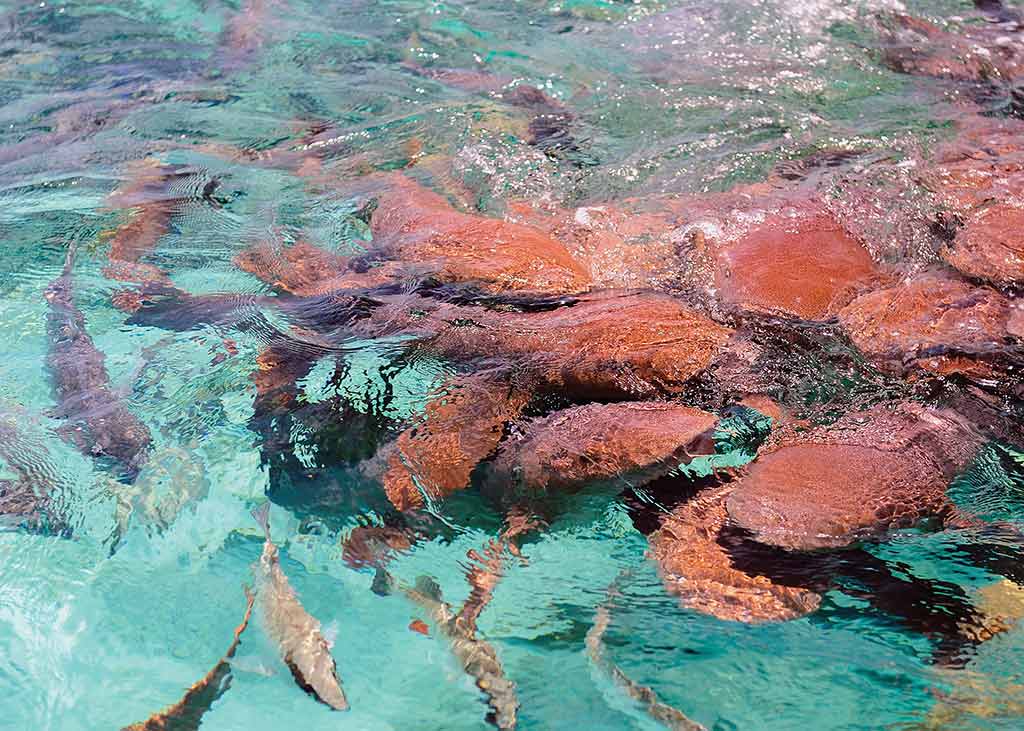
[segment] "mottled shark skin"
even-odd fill
[[[141,722],[126,727],[121,731],[197,731],[200,727],[203,717],[217,700],[230,688],[232,681],[231,661],[240,643],[240,638],[249,623],[256,595],[246,589],[247,605],[243,619],[234,632],[234,639],[223,657],[202,679],[193,685],[177,703]]]
[[[62,274],[48,286],[45,296],[49,304],[47,323],[49,350],[46,359],[57,404],[55,415],[68,423],[63,435],[86,456],[109,458],[117,464],[128,479],[134,479],[145,460],[152,440],[149,430],[127,407],[122,399],[111,386],[104,355],[95,345],[86,330],[86,320],[73,301],[73,281],[72,272],[76,245],[71,243]]]
[[[486,696],[490,712],[487,719],[498,729],[515,729],[517,725],[517,714],[519,703],[513,682],[508,679],[492,645],[476,636],[476,617],[490,598],[490,590],[475,587],[462,612],[455,614],[447,603],[443,601],[439,586],[430,577],[420,577],[414,587],[403,589],[406,596],[427,611],[437,628],[447,639],[452,652],[467,674],[474,678],[477,686]]]
[[[502,438],[506,424],[521,413],[529,400],[504,372],[453,377],[439,388],[428,404],[423,418],[403,432],[394,443],[383,449],[376,460],[381,466],[370,464],[366,467],[371,473],[382,468],[381,480],[389,500],[398,510],[407,511],[440,501],[469,485],[473,470],[496,449]]]
[[[466,673],[474,679],[477,686],[485,695],[490,709],[486,720],[500,730],[516,729],[519,704],[515,684],[507,677],[493,646],[477,636],[477,620],[492,599],[494,590],[501,578],[506,550],[516,554],[515,540],[536,525],[523,516],[510,515],[509,526],[499,539],[490,541],[482,553],[473,549],[466,554],[471,564],[466,576],[472,590],[458,614],[443,600],[440,587],[429,576],[420,576],[412,587],[398,583],[382,566],[378,567],[372,591],[383,596],[399,590],[410,600],[425,610],[440,634],[445,637],[453,654]]]
[[[718,539],[730,521],[726,503],[735,488],[729,484],[707,490],[675,509],[665,517],[661,528],[649,536],[651,557],[656,561],[669,592],[678,596],[685,607],[725,620],[753,623],[794,619],[815,611],[820,603],[820,595],[808,589],[781,585],[762,575],[753,575],[735,567],[727,547]]]
[[[658,563],[667,588],[687,607],[724,620],[753,623],[794,619],[816,611],[825,592],[837,588],[859,598],[934,640],[933,662],[960,668],[968,661],[976,648],[1001,629],[954,584],[914,576],[902,567],[895,571],[865,549],[863,545],[888,540],[894,531],[911,528],[983,531],[1006,541],[999,555],[978,541],[967,541],[962,551],[974,565],[1019,581],[1019,555],[1020,533],[1016,527],[987,523],[958,510],[946,494],[949,482],[969,465],[985,440],[971,423],[954,411],[908,402],[891,402],[847,414],[831,424],[808,427],[784,424],[735,481],[708,490],[673,510],[650,537],[651,555]]]
[[[806,551],[844,547],[863,541],[884,540],[892,531],[924,525],[929,521],[947,525],[962,524],[965,519],[945,495],[949,482],[969,465],[984,441],[969,423],[953,411],[907,403],[883,404],[864,411],[849,413],[832,424],[797,433],[777,435],[748,468],[725,502],[730,521],[760,543],[789,550]]]
[[[305,610],[281,567],[278,548],[271,540],[269,528],[269,502],[265,504],[252,515],[262,527],[266,537],[261,557],[252,567],[257,580],[265,628],[278,647],[282,657],[300,688],[334,710],[348,710],[349,705],[337,674],[336,663],[330,652],[329,644],[320,631],[320,623]]]

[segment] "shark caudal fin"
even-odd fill
[[[267,541],[271,540],[269,525],[269,520],[270,502],[268,501],[263,504],[259,507],[251,511],[252,516],[264,531]]]
[[[60,276],[51,282],[45,291],[45,298],[50,304],[70,308],[72,304],[71,287],[71,275],[74,265],[77,248],[77,239],[71,239],[68,245],[63,268]]]
[[[68,247],[62,272],[63,277],[69,275],[73,269],[76,256],[78,243],[76,239],[72,239]]]

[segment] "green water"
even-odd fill
[[[307,488],[276,485],[249,425],[255,392],[250,376],[263,343],[251,333],[204,325],[183,333],[130,324],[110,299],[126,285],[106,279],[104,233],[124,221],[106,202],[131,161],[152,157],[218,180],[218,206],[187,198],[150,258],[183,291],[270,294],[268,287],[234,267],[232,258],[267,231],[348,253],[366,234],[352,201],[331,190],[313,190],[293,174],[211,155],[209,144],[261,150],[295,137],[304,119],[331,122],[341,139],[324,164],[342,177],[359,168],[399,169],[417,144],[423,155],[452,159],[452,173],[473,190],[478,211],[499,214],[511,199],[551,200],[567,207],[616,198],[723,190],[762,178],[779,162],[825,148],[863,150],[870,159],[907,159],[946,137],[959,113],[932,81],[899,76],[879,64],[873,19],[897,0],[785,2],[423,2],[271,2],[251,19],[260,40],[249,53],[225,53],[225,28],[240,12],[237,2],[1,3],[0,13],[0,418],[67,523],[59,530],[29,530],[14,521],[0,533],[0,729],[120,729],[176,701],[227,649],[263,541],[248,511],[272,495],[271,525],[287,574],[307,609],[336,636],[333,652],[353,710],[336,714],[299,691],[257,620],[243,638],[231,688],[204,719],[203,729],[487,729],[483,697],[440,640],[407,629],[423,612],[401,596],[380,597],[371,590],[373,571],[344,564],[340,543],[355,526],[379,521],[386,507],[379,491],[349,467],[330,464],[314,435],[296,434],[297,460],[317,476]],[[613,581],[619,588],[606,641],[610,657],[635,679],[709,729],[911,729],[959,676],[931,664],[931,643],[849,593],[830,591],[820,611],[800,620],[751,627],[684,610],[665,592],[630,513],[628,494],[582,492],[509,565],[479,625],[519,690],[521,729],[658,729],[586,654],[584,638]],[[76,241],[75,300],[116,387],[154,435],[151,459],[132,485],[61,440],[46,355],[46,286],[60,274],[69,242]],[[432,575],[455,606],[466,596],[465,555],[494,536],[501,519],[474,493],[440,507],[435,534],[397,557],[388,568],[401,581]],[[575,148],[549,155],[526,143],[520,112],[489,97],[411,74],[407,62],[486,71],[537,86],[573,109]],[[954,547],[972,536],[907,532],[869,551],[919,577],[941,579],[971,592],[997,578],[971,566]],[[1024,467],[985,457],[952,491],[957,500],[1001,521],[1024,519]],[[381,391],[390,350],[373,342],[352,345],[344,384],[332,383],[333,363],[321,363],[303,382],[307,399],[326,402],[341,392],[355,404]],[[888,380],[871,370],[830,372],[814,354],[797,353],[789,365],[794,390],[810,405],[886,391]],[[891,206],[858,212],[855,223],[886,251],[914,246],[899,225],[921,212],[900,177],[861,172]],[[999,689],[1022,683],[1024,633],[1015,629],[982,646],[967,670]],[[418,361],[400,365],[387,415],[395,424],[416,415],[449,366]],[[909,10],[940,19],[969,10],[969,2],[913,2]],[[956,728],[1019,729],[1024,717],[965,717]],[[725,442],[720,464],[741,464],[750,454]],[[222,358],[228,336],[238,352]],[[0,480],[15,473],[0,459]]]

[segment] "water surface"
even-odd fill
[[[333,652],[353,710],[340,716],[302,694],[257,624],[243,638],[231,689],[204,720],[203,729],[475,729],[487,727],[482,696],[439,640],[407,629],[423,612],[400,596],[382,597],[370,590],[375,571],[342,561],[342,542],[355,526],[381,523],[389,508],[379,488],[352,466],[377,445],[369,428],[336,436],[297,426],[290,462],[267,463],[253,428],[253,364],[266,342],[259,329],[204,323],[182,332],[133,323],[111,300],[128,285],[105,276],[110,234],[126,217],[107,197],[131,176],[132,162],[150,159],[188,171],[173,186],[174,221],[146,258],[184,292],[272,296],[273,289],[235,267],[233,257],[260,239],[305,240],[336,253],[358,252],[369,233],[353,196],[258,162],[256,153],[298,141],[312,122],[331,126],[322,169],[342,184],[367,173],[444,160],[432,182],[443,191],[470,190],[457,206],[500,217],[511,200],[551,202],[567,208],[633,198],[718,192],[762,179],[783,163],[826,148],[864,153],[862,167],[833,171],[834,207],[886,257],[923,246],[927,201],[908,185],[899,162],[926,156],[964,114],[937,81],[899,75],[879,63],[877,17],[895,8],[943,21],[971,9],[962,2],[873,0],[670,2],[584,0],[501,2],[226,2],[228,1],[0,3],[0,419],[6,440],[0,478],[17,477],[17,460],[29,461],[61,520],[35,527],[9,521],[0,541],[0,728],[72,731],[124,727],[177,700],[223,653],[244,606],[242,589],[261,550],[261,535],[248,512],[270,495],[272,527],[286,570],[307,609],[338,637]],[[659,511],[626,489],[578,494],[511,562],[479,626],[519,689],[521,729],[645,729],[658,727],[587,657],[584,638],[613,581],[618,588],[606,641],[613,662],[699,723],[714,729],[914,729],[962,672],[1020,700],[1024,637],[1017,629],[981,646],[965,671],[936,666],[931,641],[849,592],[830,591],[818,612],[796,621],[753,625],[725,622],[678,607],[647,558],[643,527]],[[77,245],[74,298],[116,387],[152,434],[151,458],[134,481],[62,440],[47,360],[46,288],[61,272],[70,243]],[[388,436],[417,413],[454,366],[437,360],[400,361],[387,342],[362,341],[319,363],[301,382],[307,403],[379,414]],[[388,570],[405,582],[430,574],[455,606],[467,595],[466,554],[497,534],[502,517],[472,490],[437,509],[428,538],[395,558]],[[814,419],[897,387],[867,364],[830,366],[835,351],[850,348],[825,329],[787,351],[778,376]],[[970,534],[908,531],[866,550],[903,570],[972,591],[999,578],[973,566],[958,546],[979,539]],[[465,69],[537,87],[572,111],[571,141],[545,148],[528,143],[526,112],[491,94],[413,73],[411,65]],[[988,518],[1019,522],[1024,516],[1024,457],[1010,448],[993,447],[950,490],[957,502]],[[1024,717],[966,713],[959,728],[1018,728]],[[859,209],[844,187],[874,190],[880,207]],[[743,463],[750,454],[722,439],[723,462]]]

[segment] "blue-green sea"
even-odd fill
[[[356,527],[383,525],[391,512],[381,487],[356,464],[421,414],[432,393],[456,367],[440,359],[399,359],[393,342],[353,340],[300,377],[300,406],[317,417],[291,424],[292,448],[284,462],[269,460],[253,423],[256,361],[267,342],[258,328],[213,321],[178,330],[138,322],[114,303],[130,285],[108,274],[110,238],[131,212],[111,202],[141,160],[185,172],[170,187],[174,215],[142,261],[164,271],[175,288],[196,295],[232,293],[260,304],[275,291],[235,265],[236,255],[269,235],[349,255],[370,235],[351,196],[259,160],[260,153],[295,145],[314,122],[331,131],[321,172],[344,179],[441,160],[477,215],[501,216],[508,201],[547,201],[567,208],[655,196],[715,193],[763,179],[782,164],[820,150],[854,150],[865,162],[837,174],[835,203],[881,251],[910,250],[924,205],[900,173],[950,136],[963,111],[940,81],[897,74],[880,63],[879,16],[897,10],[952,24],[974,7],[958,0],[479,0],[262,0],[124,0],[73,2],[0,2],[0,485],[26,486],[46,498],[45,519],[0,515],[0,729],[15,731],[119,730],[173,704],[224,655],[243,610],[264,536],[249,512],[269,499],[271,531],[293,589],[327,636],[352,710],[335,712],[300,690],[256,613],[232,663],[233,684],[202,719],[203,731],[335,730],[457,731],[488,728],[486,700],[433,626],[428,636],[409,627],[427,615],[404,595],[375,592],[375,567],[344,560],[344,542]],[[981,644],[962,669],[935,664],[933,639],[880,610],[856,590],[830,589],[817,612],[793,621],[749,625],[721,620],[679,606],[648,556],[647,526],[660,511],[659,494],[605,487],[569,497],[505,568],[478,626],[518,690],[520,730],[661,729],[587,651],[586,638],[600,606],[611,609],[604,647],[614,665],[695,721],[713,731],[1016,729],[1024,727],[1024,625]],[[109,387],[151,433],[148,459],[134,476],[77,448],[58,412],[49,357],[47,289],[61,274],[73,245],[73,300],[109,373]],[[472,488],[421,517],[419,541],[393,555],[386,570],[401,583],[431,576],[454,607],[467,597],[467,552],[480,549],[499,532],[503,516]],[[813,419],[889,393],[894,382],[856,358],[832,367],[827,333],[813,333],[784,355],[788,394]],[[969,530],[907,530],[863,549],[895,572],[972,595],[1002,578],[972,564],[963,545],[985,540]],[[992,520],[1024,525],[1024,457],[1009,444],[990,445],[949,490],[957,504]],[[412,71],[419,67],[461,69],[536,87],[571,111],[571,143],[551,151],[529,143],[523,110],[494,95]],[[731,414],[720,427],[717,462],[742,466],[753,449],[728,437]],[[860,211],[842,189],[875,190],[882,205]],[[954,720],[930,726],[949,693],[962,700]],[[348,415],[356,424],[334,434],[322,428]],[[256,303],[271,325],[280,313]]]

